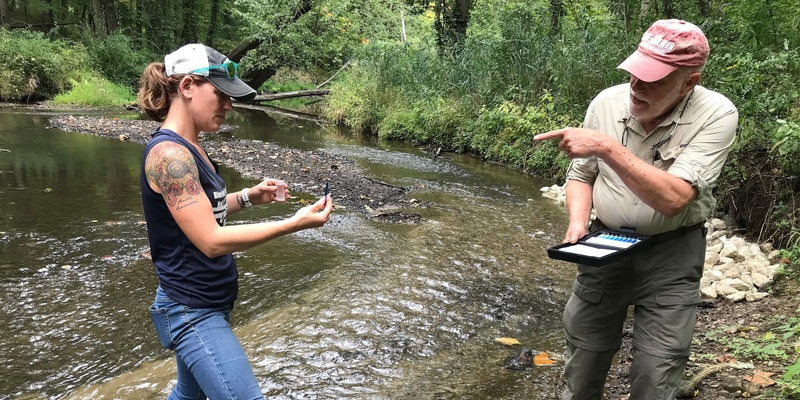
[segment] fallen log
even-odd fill
[[[325,89],[319,90],[316,89],[312,90],[303,90],[297,91],[258,95],[251,101],[256,102],[267,101],[271,101],[289,98],[303,97],[318,96],[324,96],[330,93],[330,90]]]
[[[262,105],[247,103],[233,102],[234,107],[256,110],[259,110],[267,113],[280,115],[292,118],[304,120],[316,123],[317,124],[322,125],[326,123],[325,119],[315,115],[284,109],[267,105]]]

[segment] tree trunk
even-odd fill
[[[437,44],[441,55],[449,54],[453,55],[459,53],[465,39],[469,21],[471,8],[475,0],[455,0],[455,5],[451,7],[448,6],[446,0],[436,0],[434,7],[436,18],[434,22],[434,26],[437,33]]]
[[[709,0],[698,0],[698,4],[700,15],[707,18],[709,16],[710,12],[710,7]]]
[[[214,47],[214,41],[219,18],[219,0],[211,0],[211,4],[210,17],[209,25],[207,33],[206,41],[210,47]]]
[[[112,34],[116,32],[118,28],[118,20],[117,16],[115,0],[106,0],[104,7],[104,15],[106,23],[106,29],[108,34]]]
[[[560,32],[560,19],[564,16],[566,12],[564,7],[563,0],[550,0],[551,27],[553,33],[557,33]]]
[[[642,0],[640,8],[639,20],[640,24],[638,25],[645,25],[645,23],[648,19],[647,17],[650,11],[650,0]]]
[[[257,90],[262,84],[268,80],[277,73],[278,66],[269,66],[271,67],[256,68],[248,70],[246,74],[241,78],[243,80],[251,87]]]
[[[42,24],[43,26],[43,30],[48,31],[52,29],[55,25],[54,12],[53,13],[54,8],[51,0],[46,0],[46,8],[44,11],[44,20]]]
[[[91,12],[94,30],[94,33],[99,36],[105,36],[106,30],[106,26],[105,21],[103,17],[103,5],[101,0],[93,0],[92,3],[92,12]]]
[[[196,0],[185,0],[182,10],[183,28],[181,34],[181,41],[187,43],[194,43],[199,42],[197,24],[195,16]]]
[[[144,24],[144,19],[145,17],[143,0],[136,0],[134,8],[135,12],[133,26],[134,24],[134,41],[142,47],[146,41],[144,38],[145,27]]]
[[[667,19],[670,19],[675,18],[675,14],[672,2],[672,0],[663,0],[663,4],[664,14]]]
[[[8,0],[0,0],[0,25],[5,28],[8,27],[9,21],[9,13],[10,11],[9,4]]]

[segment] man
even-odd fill
[[[630,73],[630,82],[603,90],[589,105],[582,128],[567,128],[536,135],[535,140],[559,139],[559,148],[572,159],[567,175],[566,198],[569,220],[564,242],[575,242],[589,231],[590,214],[593,206],[596,214],[591,230],[632,228],[638,233],[653,236],[651,245],[601,268],[581,265],[563,316],[567,342],[565,373],[565,399],[602,399],[605,380],[614,355],[621,345],[622,329],[630,305],[634,305],[633,358],[631,369],[631,400],[674,399],[689,355],[705,255],[704,222],[716,203],[710,191],[727,157],[737,128],[738,113],[734,105],[724,96],[698,85],[709,53],[707,38],[697,26],[681,20],[662,20],[654,23],[644,34],[636,51],[617,67]]]

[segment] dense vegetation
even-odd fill
[[[409,0],[338,1],[284,0],[264,3],[256,0],[113,1],[83,0],[13,2],[0,1],[3,29],[0,33],[0,98],[7,101],[34,101],[55,98],[58,102],[93,104],[130,102],[141,68],[184,43],[201,41],[234,55],[243,63],[244,78],[266,90],[313,87],[349,61],[349,67],[330,84],[331,95],[314,110],[358,132],[477,154],[532,174],[560,181],[567,161],[551,143],[533,144],[532,135],[561,126],[579,124],[588,102],[602,88],[625,81],[626,75],[614,68],[634,48],[644,29],[655,19],[673,17],[687,19],[703,27],[712,45],[712,53],[702,84],[725,94],[740,108],[741,126],[735,149],[717,189],[720,215],[728,215],[752,236],[778,244],[793,261],[800,258],[800,215],[796,203],[800,164],[791,161],[800,154],[800,63],[798,26],[800,10],[791,0],[752,1],[668,0],[639,2],[631,0],[598,0],[586,2],[502,0],[419,1]]]

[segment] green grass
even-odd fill
[[[53,100],[54,104],[64,105],[85,106],[104,107],[119,106],[136,102],[136,97],[132,90],[125,86],[113,83],[104,78],[93,76],[77,80],[73,80],[71,90],[57,95]]]

